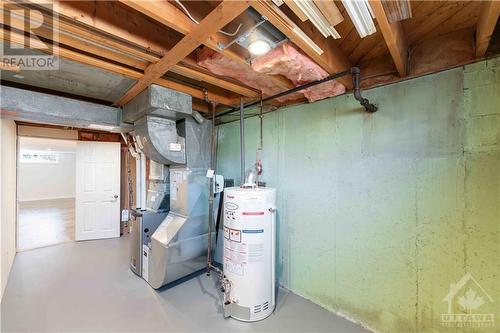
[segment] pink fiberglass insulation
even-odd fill
[[[297,86],[301,85],[327,77],[328,73],[324,70],[306,55],[299,50],[292,43],[284,43],[271,51],[267,54],[253,60],[252,64],[252,68],[257,72],[264,74],[283,75],[293,82]],[[303,90],[302,92],[309,102],[312,102],[329,97],[335,96],[345,92],[345,86],[335,81],[330,81],[320,85]]]
[[[249,86],[262,91],[264,96],[270,96],[290,89],[290,82],[284,82],[287,81],[278,79],[274,80],[270,80],[269,75],[256,72],[249,65],[242,64],[206,47],[203,47],[198,51],[197,56],[199,65],[218,75],[230,77],[235,79]],[[304,96],[300,93],[296,93],[277,100],[280,102],[295,100]]]

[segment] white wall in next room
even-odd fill
[[[18,166],[19,177],[18,180],[18,201],[24,201],[41,200],[65,198],[75,198],[75,174],[76,170],[75,159],[76,141],[38,138],[24,137],[19,137],[19,153],[28,152],[45,152],[57,155],[57,163],[35,163],[19,161]]]

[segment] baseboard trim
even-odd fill
[[[18,203],[24,203],[28,202],[43,201],[57,200],[70,199],[77,199],[74,197],[69,196],[71,197],[58,197],[46,198],[42,198],[26,200],[18,200]]]

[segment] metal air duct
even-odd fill
[[[158,86],[151,86],[124,107],[123,114],[124,121],[134,123],[137,146],[150,160],[169,166],[169,190],[162,188],[160,192],[169,194],[169,213],[152,233],[147,244],[135,242],[142,247],[142,276],[154,289],[206,268],[208,239],[215,239],[215,232],[211,232],[208,227],[208,205],[207,170],[210,166],[210,139],[212,122],[204,119],[198,114],[193,115],[191,96]],[[156,187],[152,188],[150,180],[150,202],[158,202]],[[139,253],[135,245],[132,255]],[[137,269],[131,264],[132,270],[137,273]],[[143,229],[136,227],[137,232]],[[142,216],[148,215],[141,212]]]
[[[171,165],[186,164],[186,157],[185,136],[179,133],[177,123],[177,121],[192,115],[192,99],[189,95],[162,87],[156,85],[152,85],[145,90],[130,102],[123,107],[123,122],[134,123],[137,141],[141,150],[145,153],[147,157],[154,161],[162,164]]]

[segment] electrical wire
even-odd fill
[[[175,0],[175,1],[181,8],[186,14],[194,23],[199,24],[199,20],[198,22],[190,13],[187,9],[180,1],[181,0]],[[236,30],[232,33],[226,32],[222,30],[219,30],[219,32],[223,34],[231,37],[236,36],[243,25],[241,24],[240,23]]]

